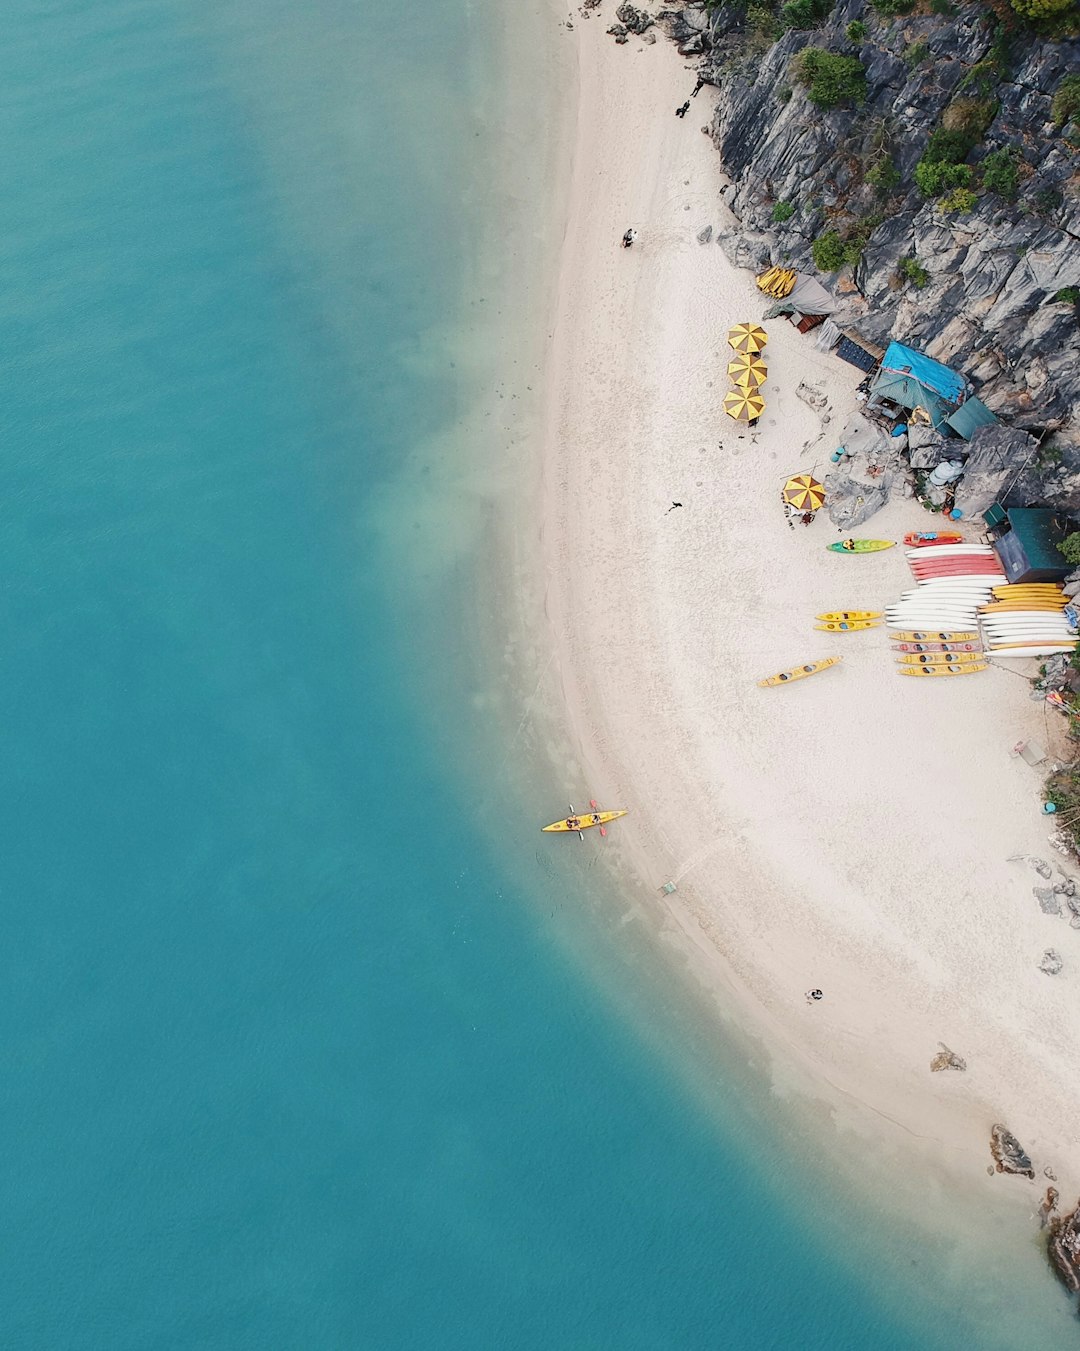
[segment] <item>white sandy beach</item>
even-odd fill
[[[791,472],[826,471],[861,375],[780,319],[769,322],[767,412],[753,433],[722,414],[729,324],[760,318],[767,302],[716,245],[696,242],[703,225],[725,226],[720,157],[701,129],[712,111],[707,87],[682,121],[673,115],[695,78],[668,42],[614,44],[611,2],[587,19],[573,15],[581,96],[549,387],[543,540],[548,572],[547,604],[569,716],[587,781],[606,805],[630,807],[617,839],[699,979],[768,1040],[778,1084],[789,1074],[827,1100],[844,1124],[875,1132],[897,1149],[915,1141],[954,1171],[1037,1204],[1050,1165],[1070,1205],[1080,1186],[1080,933],[1038,909],[1033,868],[1009,857],[1032,854],[1065,863],[1046,843],[1051,823],[1039,815],[1041,773],[1008,753],[1023,736],[1053,748],[1057,717],[1029,699],[1020,662],[954,681],[899,680],[883,630],[835,637],[813,630],[816,611],[878,608],[912,584],[902,548],[863,558],[834,555],[823,546],[839,537],[823,512],[811,528],[789,529],[779,506],[780,487]],[[990,1125],[1004,1121],[1032,1154],[1037,1180],[986,1178]],[[892,539],[935,523],[917,504],[897,500],[856,533]],[[840,667],[787,688],[759,690],[759,677],[829,654],[843,654]],[[794,393],[801,378],[829,393],[830,429]],[[967,1059],[967,1073],[929,1073],[940,1042]],[[1037,969],[1046,948],[1059,949],[1066,968],[1053,979]],[[640,231],[632,250],[617,247],[627,225]],[[657,889],[667,878],[679,883],[668,900]],[[807,1005],[809,987],[823,989],[821,1004]]]

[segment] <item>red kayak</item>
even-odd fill
[[[911,570],[919,572],[958,571],[1003,572],[1002,566],[997,559],[980,559],[971,557],[964,560],[945,560],[930,562],[923,562],[917,559],[909,560]]]
[[[964,541],[962,536],[958,534],[953,534],[929,532],[913,532],[904,535],[904,543],[910,547],[924,547],[944,545],[962,544]]]

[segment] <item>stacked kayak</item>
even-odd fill
[[[1073,652],[1077,646],[1077,633],[1064,612],[1069,602],[1060,586],[1052,582],[995,586],[991,596],[980,608],[980,624],[986,649],[1000,656],[1013,658],[1040,657]]]
[[[986,669],[988,664],[982,657],[978,618],[980,607],[992,601],[994,587],[1005,580],[1000,563],[990,546],[960,543],[924,543],[906,553],[916,584],[885,611],[891,638],[901,644],[897,670],[902,674],[958,675]]]

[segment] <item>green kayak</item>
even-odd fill
[[[832,543],[827,546],[829,550],[842,553],[870,553],[884,550],[894,546],[896,542],[887,540],[861,539],[849,539],[849,540]]]

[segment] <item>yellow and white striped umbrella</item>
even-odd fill
[[[755,389],[763,385],[767,377],[767,367],[760,357],[751,353],[741,353],[728,364],[727,370],[729,376],[736,385]]]
[[[724,411],[735,420],[752,420],[760,417],[765,408],[765,400],[758,391],[745,388],[738,388],[725,395],[723,401]]]
[[[728,336],[729,345],[738,352],[758,353],[764,348],[767,342],[767,334],[760,326],[750,323],[741,323],[732,327]]]

